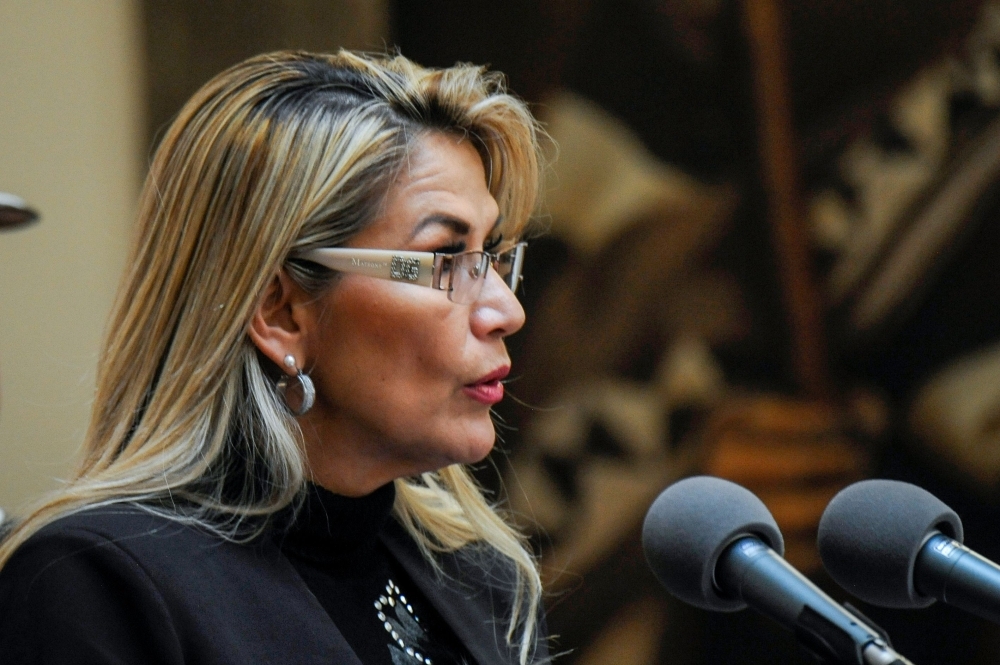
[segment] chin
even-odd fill
[[[485,423],[477,422],[465,429],[466,434],[461,441],[456,441],[456,447],[452,449],[460,452],[452,463],[472,464],[477,463],[486,458],[493,449],[496,439],[496,434],[492,420],[488,418]]]

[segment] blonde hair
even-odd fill
[[[0,547],[0,567],[38,528],[82,508],[125,501],[140,502],[178,520],[199,524],[231,540],[259,536],[269,517],[301,497],[307,476],[298,425],[276,397],[268,366],[247,336],[247,325],[268,282],[281,267],[309,291],[328,287],[331,277],[295,259],[313,248],[339,245],[373,220],[411,145],[427,131],[453,132],[468,137],[483,158],[489,189],[500,207],[507,237],[521,235],[534,209],[539,183],[538,127],[523,102],[506,93],[501,75],[466,64],[440,70],[422,68],[402,57],[374,57],[343,51],[332,56],[287,51],[259,56],[232,67],[205,85],[182,109],[157,149],[140,201],[139,222],[127,272],[120,287],[100,360],[92,416],[77,469],[69,481],[14,527]],[[498,516],[465,469],[455,465],[416,479],[397,479],[395,513],[432,563],[436,552],[453,551],[474,542],[486,544],[514,563],[518,581],[506,638],[526,664],[532,657],[540,593],[537,568],[521,537]]]

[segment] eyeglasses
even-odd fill
[[[429,252],[344,248],[321,248],[306,253],[303,258],[334,270],[424,286],[446,291],[449,299],[457,304],[471,304],[479,297],[490,264],[511,290],[515,292],[520,282],[526,242],[520,242],[499,253],[472,251],[455,254],[446,254]]]

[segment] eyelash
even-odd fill
[[[444,254],[456,254],[464,252],[466,249],[466,244],[463,242],[458,242],[450,245],[441,247],[435,250],[435,253]],[[484,244],[483,251],[490,252],[501,244],[504,235],[500,234],[495,238],[487,240]]]
[[[465,242],[458,242],[450,245],[444,246],[434,250],[435,253],[442,254],[456,254],[464,252],[466,248]]]

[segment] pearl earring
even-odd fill
[[[295,357],[288,353],[283,361],[286,368],[295,372],[293,376],[286,374],[276,383],[276,388],[284,403],[291,413],[297,416],[304,415],[315,403],[315,387],[310,377],[297,366]],[[293,379],[297,380],[301,392],[301,396],[297,408],[289,398],[289,394]]]

